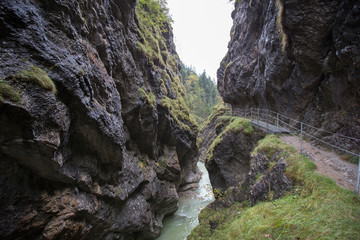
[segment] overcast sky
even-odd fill
[[[208,75],[216,81],[216,72],[220,65],[220,63],[227,51],[227,45],[230,39],[230,31],[232,24],[231,13],[234,7],[228,0],[167,0],[171,15],[174,21],[173,26],[174,35],[177,51],[182,61],[187,65],[191,65],[195,67],[197,73],[201,74],[205,70]]]

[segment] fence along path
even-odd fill
[[[267,109],[251,108],[244,110],[237,110],[227,113],[236,116],[242,117],[250,120],[253,126],[262,130],[268,133],[281,134],[290,134],[294,136],[299,136],[300,146],[300,153],[303,153],[303,140],[305,136],[308,139],[317,141],[321,144],[331,148],[348,154],[359,159],[357,174],[356,189],[356,193],[359,194],[360,170],[360,154],[349,148],[353,144],[360,146],[360,139],[350,137],[324,130],[296,120],[279,113]],[[312,132],[316,132],[317,135],[323,136],[330,140],[321,139],[313,135]]]

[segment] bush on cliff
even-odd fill
[[[324,176],[315,173],[315,164],[303,155],[298,154],[289,146],[273,135],[271,135],[260,141],[253,154],[260,151],[270,156],[281,153],[281,157],[284,157],[288,166],[285,174],[297,184],[285,197],[269,202],[263,202],[251,207],[246,204],[235,203],[229,208],[212,209],[208,207],[203,209],[199,217],[200,225],[196,227],[190,235],[189,239],[302,239],[360,239],[360,199],[353,192],[343,189],[336,185],[334,181]]]

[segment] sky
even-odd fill
[[[231,13],[234,7],[233,3],[229,3],[229,0],[167,0],[170,13],[174,21],[173,26],[174,37],[176,48],[181,60],[188,66],[193,66],[200,75],[205,70],[207,74],[216,81],[216,72],[220,65],[221,61],[226,54],[228,42],[230,41],[230,31],[232,24]]]

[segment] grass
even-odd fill
[[[214,140],[210,146],[206,155],[206,161],[208,161],[213,157],[213,153],[214,149],[218,144],[222,142],[224,134],[228,133],[226,132],[230,132],[237,133],[242,132],[247,135],[252,135],[254,131],[254,129],[252,126],[250,121],[242,118],[236,117],[231,117],[230,122],[225,128]],[[224,121],[227,121],[228,119],[227,117],[223,117]]]
[[[57,93],[56,87],[53,81],[48,75],[45,71],[40,68],[33,65],[31,65],[29,70],[22,70],[14,75],[13,76],[13,80],[20,80],[28,82],[32,82],[42,87],[43,88],[52,92],[55,94]]]
[[[359,162],[359,156],[356,156],[348,154],[343,154],[341,155],[341,159],[343,159],[343,160],[354,164],[358,164]]]
[[[355,239],[360,239],[360,198],[350,191],[341,188],[332,180],[314,172],[316,165],[306,157],[297,153],[289,146],[273,135],[271,135],[260,141],[254,154],[261,152],[268,154],[272,157],[284,157],[288,166],[285,173],[296,185],[285,197],[269,202],[262,202],[252,207],[236,203],[230,207],[216,210],[206,207],[200,215],[200,224],[191,234],[189,239],[214,239],[219,240],[224,239],[286,239],[299,239],[303,240],[318,239]],[[211,229],[210,221],[217,221],[218,228]]]
[[[0,80],[0,102],[3,102],[5,98],[6,99],[10,100],[12,102],[20,104],[22,102],[22,98],[19,92],[14,89],[9,83],[1,79]]]

